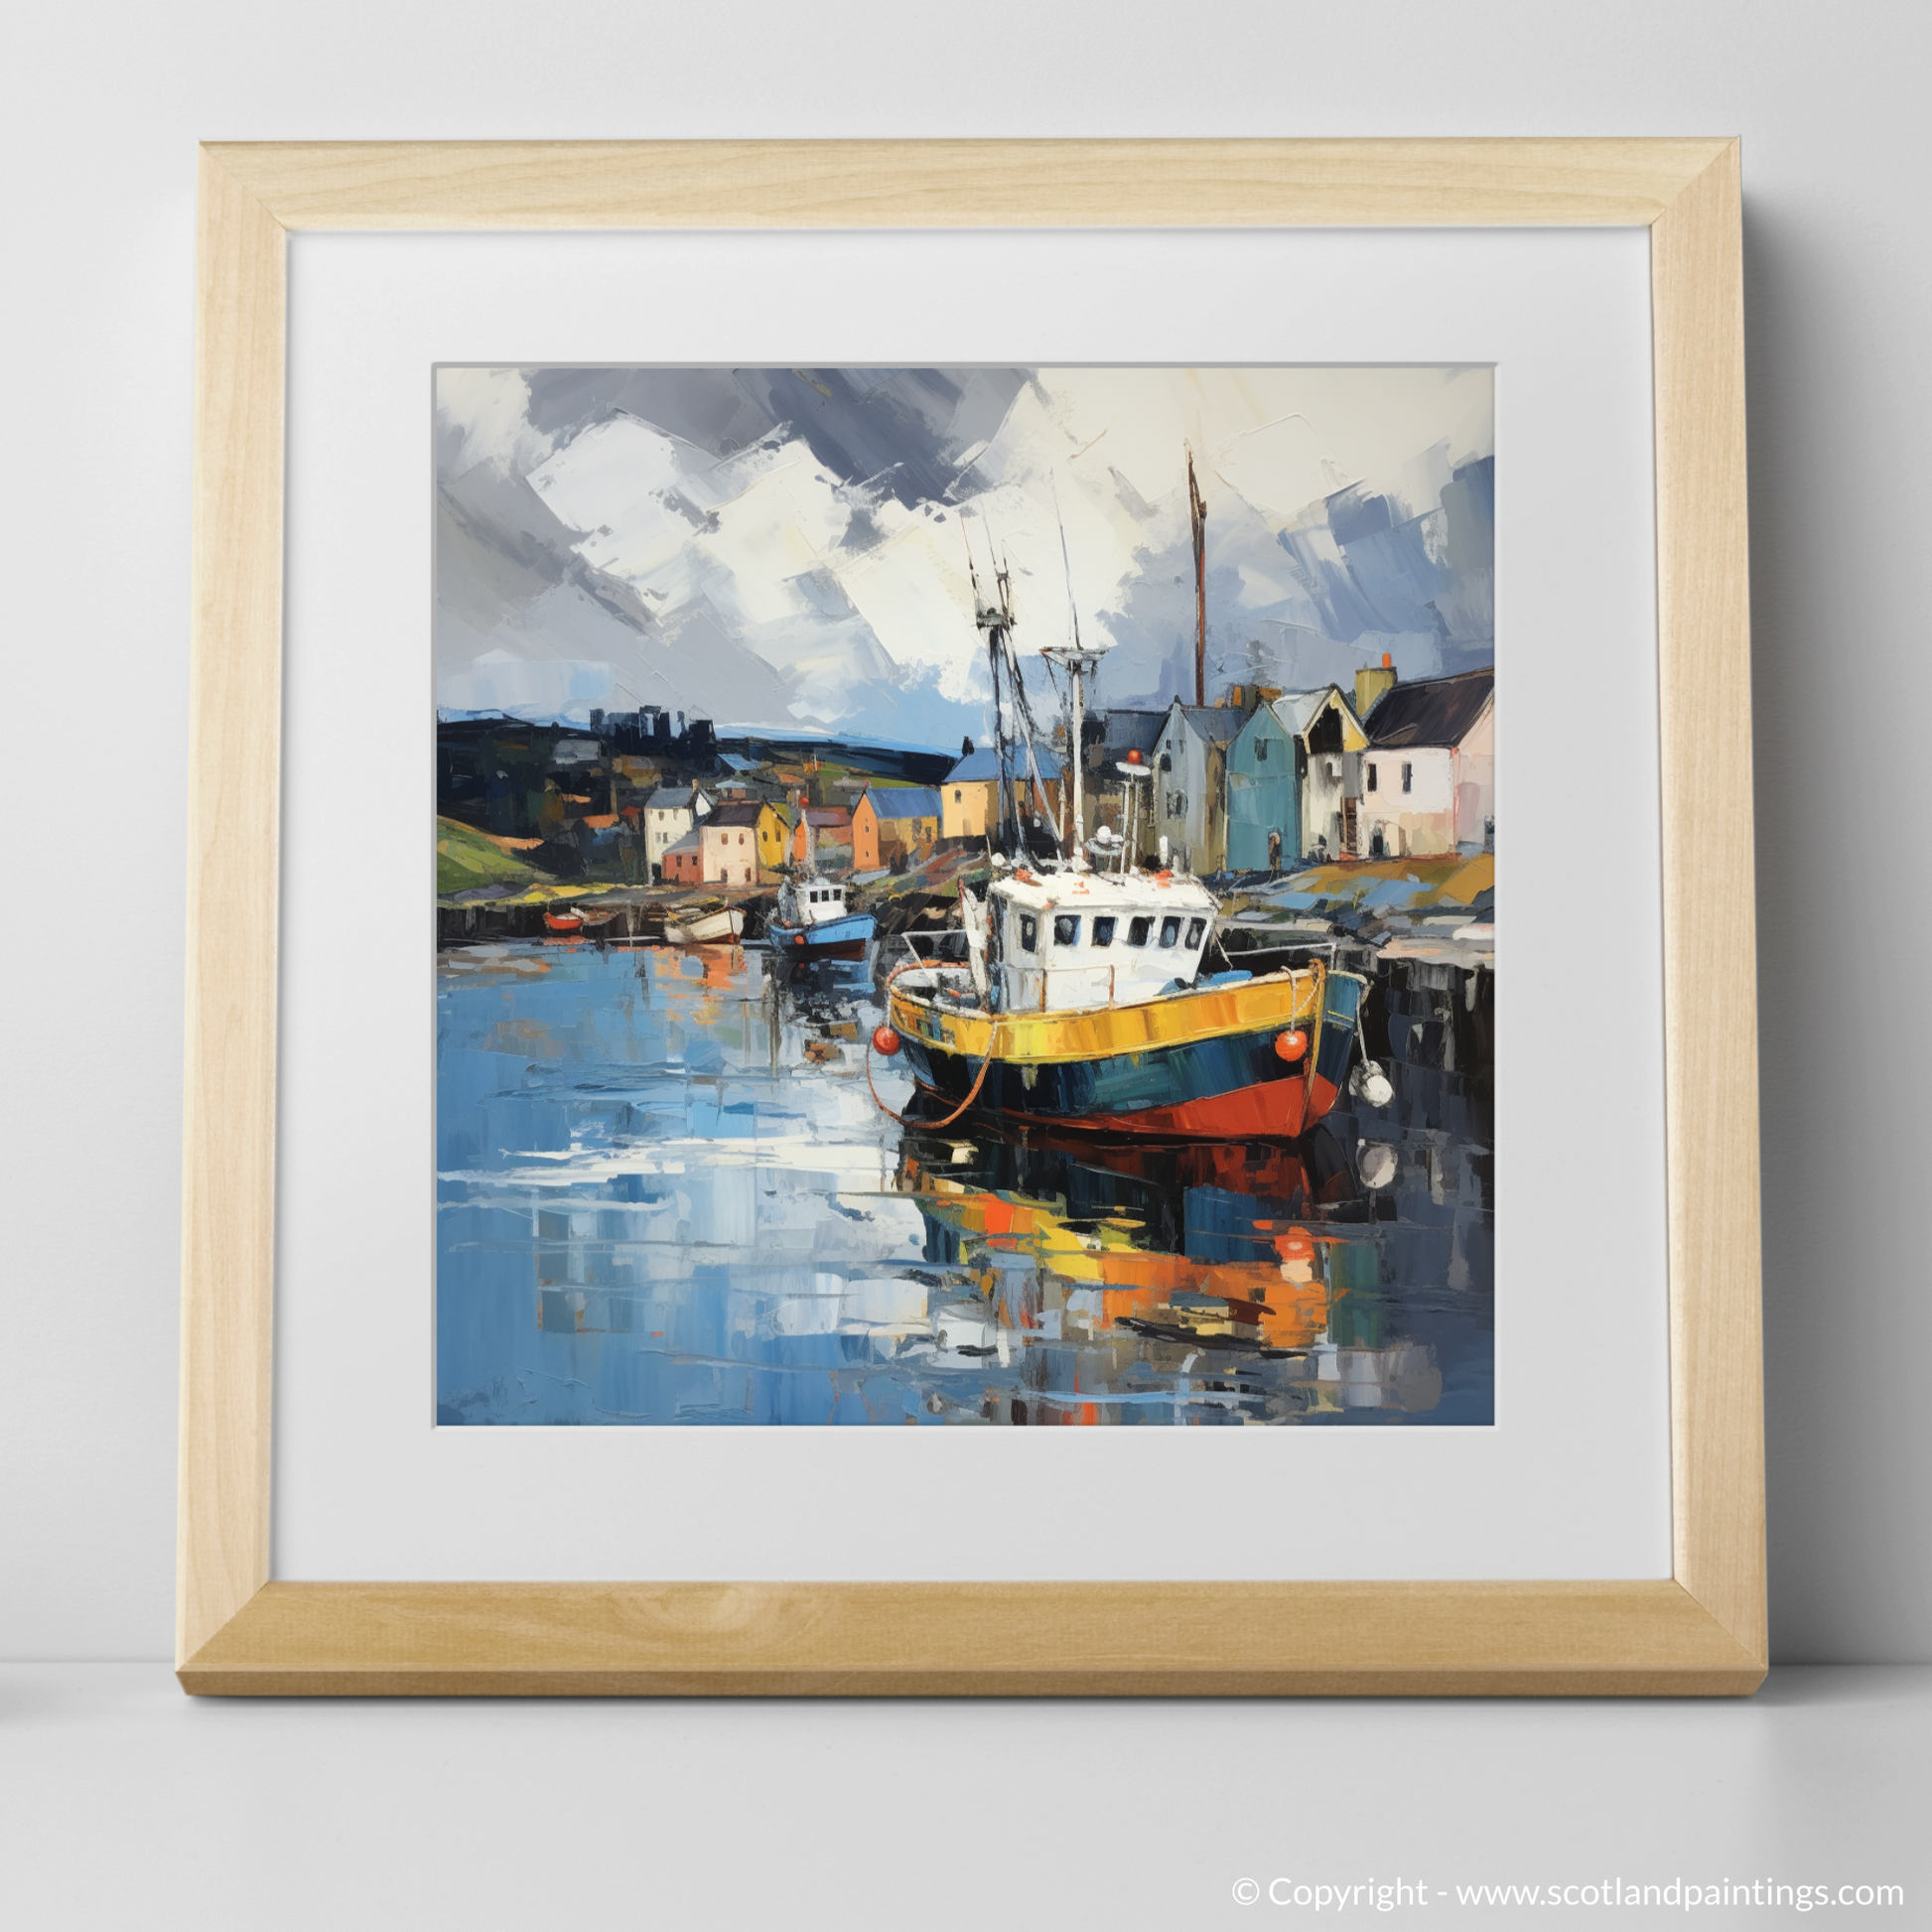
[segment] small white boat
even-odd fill
[[[742,908],[732,907],[707,913],[679,922],[667,921],[664,929],[666,942],[672,945],[696,945],[734,942],[742,936],[745,916]]]

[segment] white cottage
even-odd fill
[[[726,802],[705,816],[697,828],[701,856],[700,869],[704,883],[751,886],[757,883],[759,864],[759,823],[762,806],[757,802]]]
[[[694,831],[699,820],[709,816],[713,808],[712,800],[698,787],[661,786],[651,792],[643,808],[646,857],[652,878],[661,877],[665,853]]]
[[[1396,685],[1380,698],[1366,721],[1369,744],[1362,759],[1361,834],[1364,857],[1478,852],[1494,844],[1494,671],[1484,669],[1445,678]]]

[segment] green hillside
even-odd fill
[[[488,885],[523,885],[542,877],[534,869],[500,849],[495,841],[457,820],[439,816],[437,823],[437,889],[439,896],[448,896]]]

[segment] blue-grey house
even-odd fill
[[[1155,747],[1151,829],[1157,841],[1165,837],[1174,861],[1202,877],[1221,871],[1226,864],[1225,825],[1227,751],[1243,726],[1244,712],[1232,703],[1189,708],[1176,699],[1172,704]]]
[[[1302,861],[1353,855],[1359,843],[1360,755],[1369,742],[1360,722],[1339,689],[1331,684],[1313,691],[1288,693],[1256,709],[1230,747],[1227,761],[1226,866],[1237,873],[1276,870]]]

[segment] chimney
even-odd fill
[[[1384,651],[1379,667],[1364,667],[1354,674],[1356,716],[1365,724],[1372,710],[1397,683],[1397,675],[1392,664],[1392,653]]]

